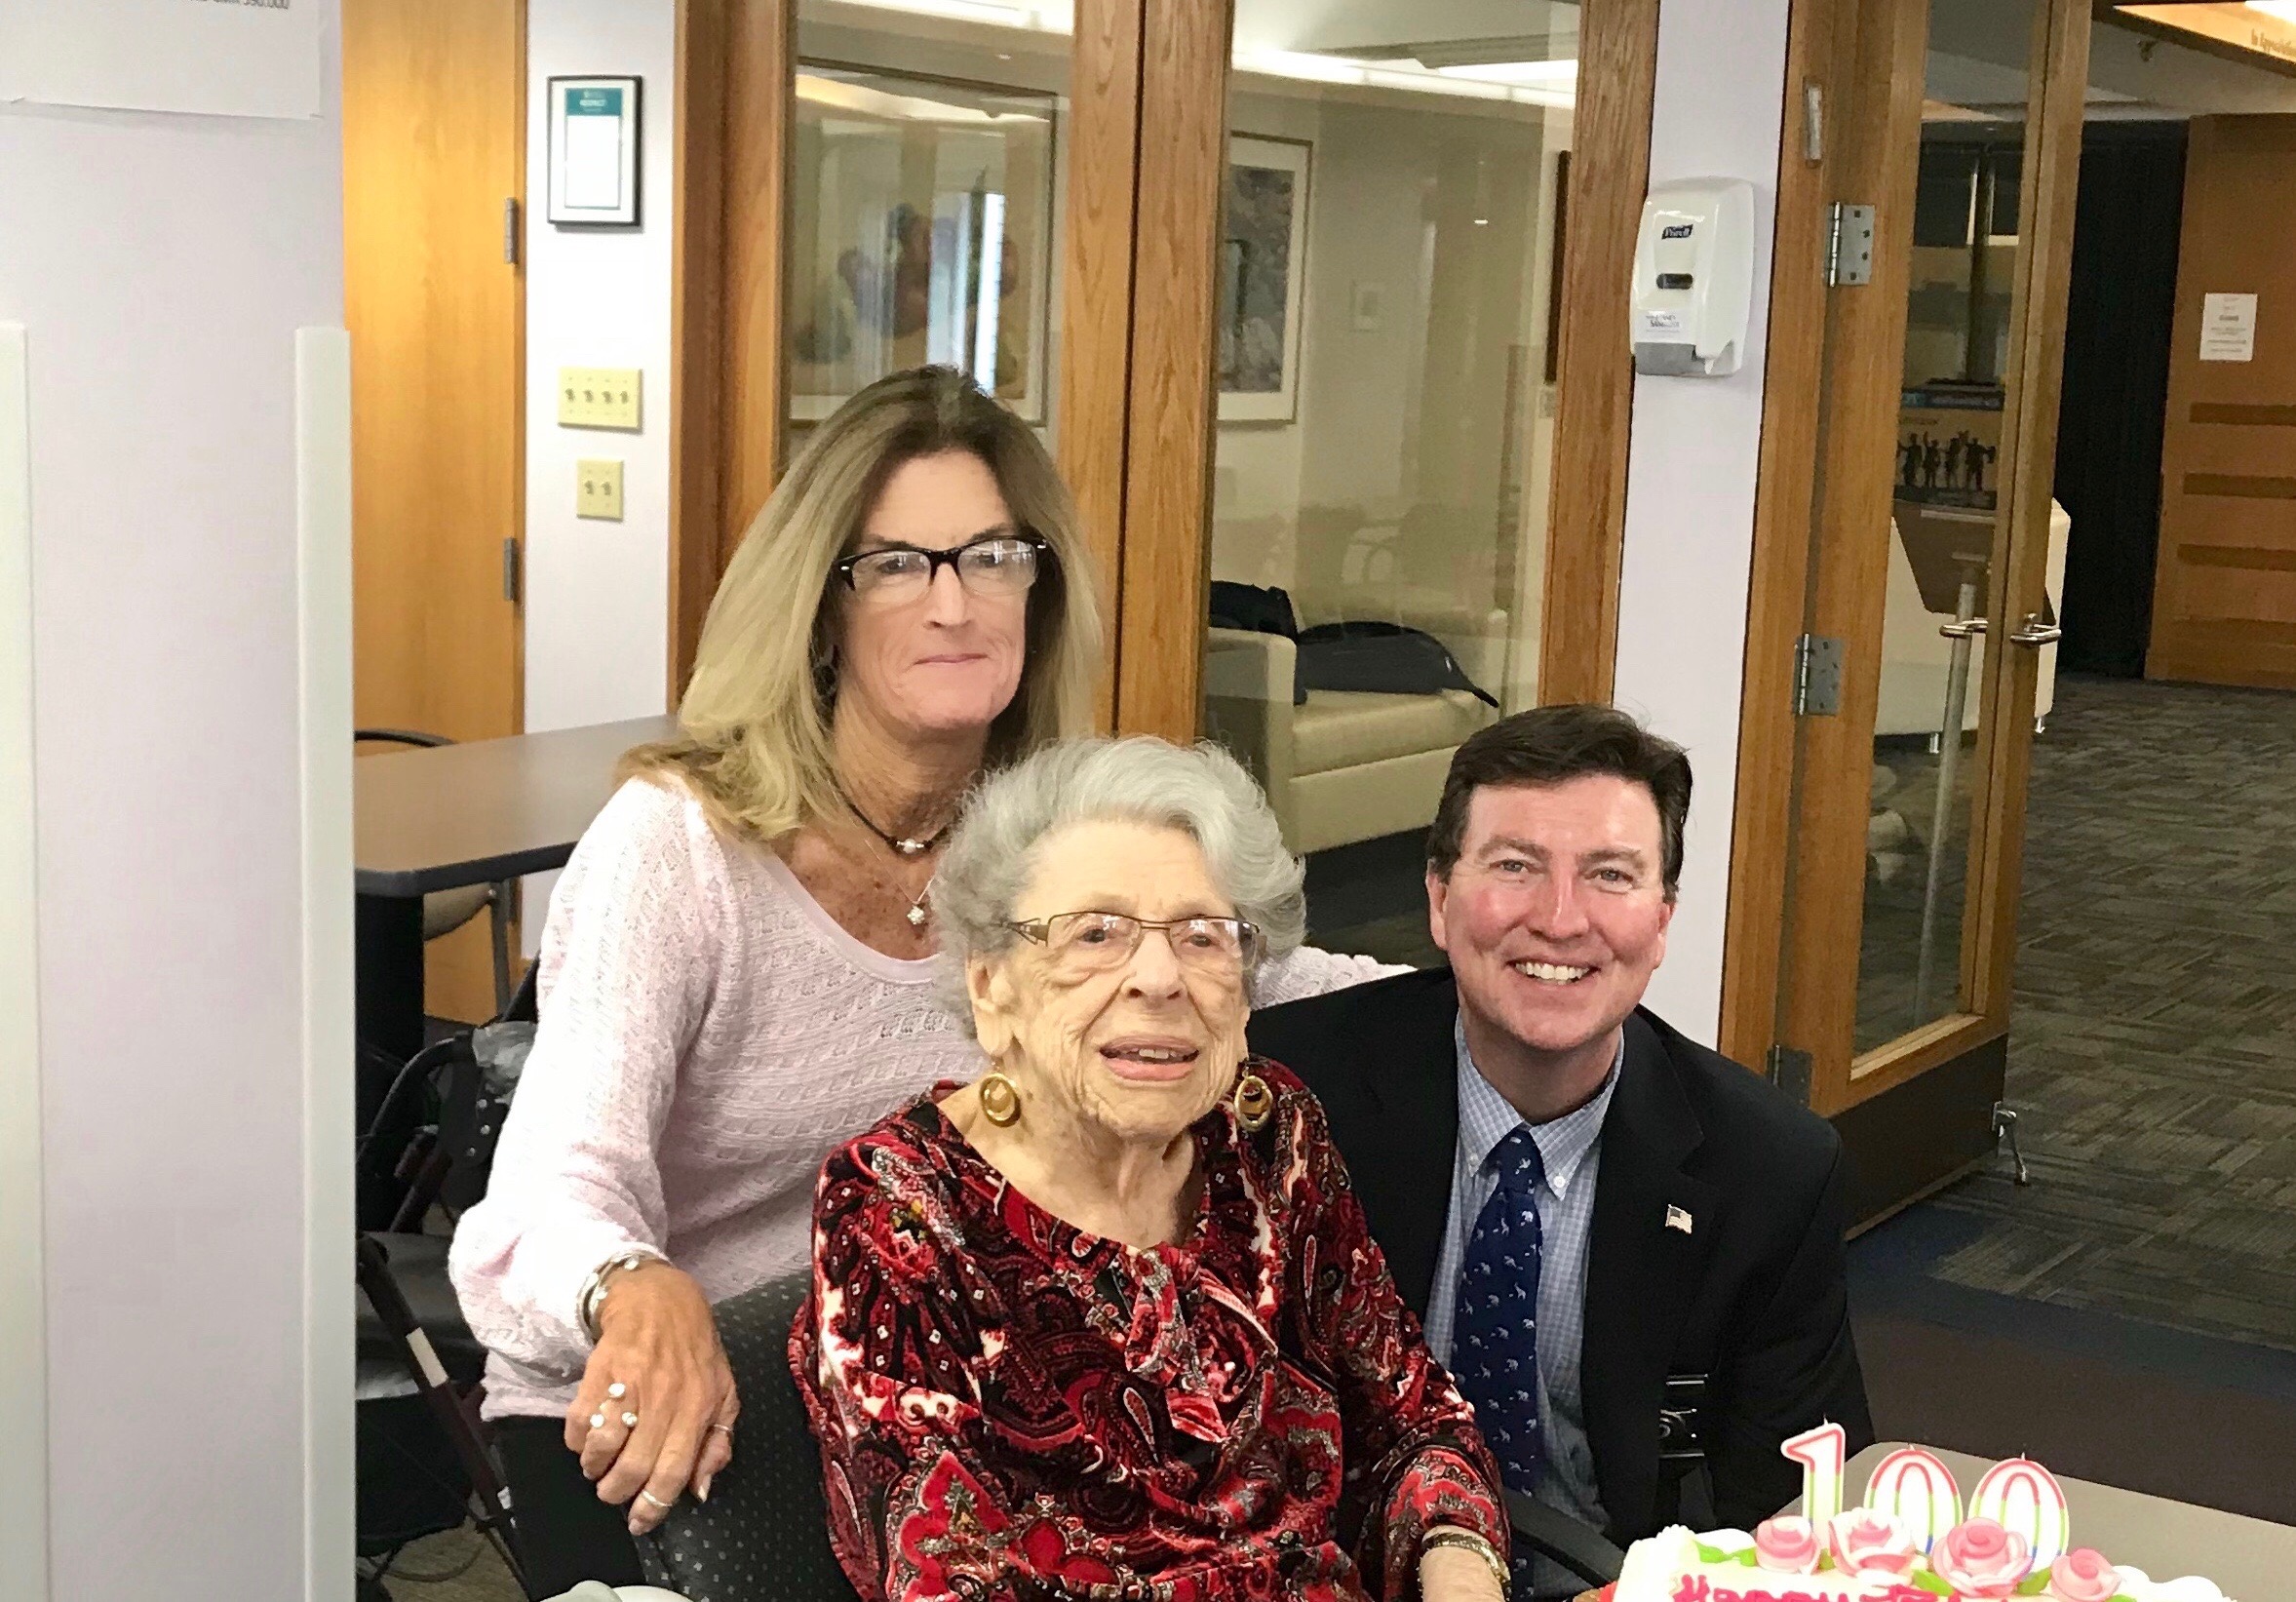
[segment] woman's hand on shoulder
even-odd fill
[[[564,1439],[604,1503],[629,1505],[629,1526],[635,1535],[654,1529],[688,1489],[706,1502],[712,1478],[729,1463],[739,1401],[708,1300],[692,1277],[657,1259],[615,1273],[599,1309],[600,1337],[567,1418]]]

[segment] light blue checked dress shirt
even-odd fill
[[[1431,1288],[1424,1333],[1431,1352],[1448,1367],[1451,1362],[1458,1288],[1472,1229],[1498,1183],[1487,1160],[1501,1141],[1518,1126],[1528,1127],[1545,1168],[1545,1181],[1537,1193],[1542,1249],[1537,1313],[1540,1422],[1546,1459],[1534,1493],[1536,1500],[1600,1529],[1605,1523],[1583,1414],[1581,1356],[1588,1250],[1599,1165],[1601,1128],[1621,1070],[1623,1038],[1610,1075],[1594,1098],[1578,1109],[1547,1123],[1529,1125],[1473,1065],[1461,1025],[1454,1025],[1459,1114],[1447,1226]],[[1559,1566],[1542,1559],[1535,1565],[1535,1587],[1539,1597],[1575,1597],[1585,1585]]]

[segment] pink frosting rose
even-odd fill
[[[1774,1573],[1808,1575],[1815,1572],[1823,1547],[1816,1529],[1810,1520],[1801,1517],[1781,1516],[1765,1521],[1752,1533],[1758,1563],[1763,1570]]]
[[[1826,1538],[1837,1568],[1857,1578],[1871,1580],[1901,1579],[1911,1574],[1920,1547],[1904,1524],[1895,1516],[1870,1508],[1858,1507],[1843,1511],[1832,1519],[1826,1528]]]
[[[2060,1602],[2108,1602],[2119,1593],[2121,1579],[2120,1572],[2093,1549],[2080,1548],[2059,1557],[2050,1567],[2048,1595]]]
[[[1929,1555],[1932,1570],[1965,1596],[1976,1598],[2003,1598],[2010,1596],[2032,1568],[2032,1552],[2027,1539],[1990,1519],[1976,1518],[1962,1522],[1936,1543]]]

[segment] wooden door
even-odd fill
[[[2148,678],[2296,688],[2296,115],[2196,117],[2191,126],[2162,471],[2163,494]],[[2228,306],[2212,296],[2253,296]]]
[[[517,733],[522,726],[521,610],[517,600],[524,478],[523,273],[506,252],[506,204],[524,197],[525,0],[345,0],[342,19],[346,314],[353,349],[355,700],[359,725],[419,729],[465,741]],[[492,1013],[489,945],[484,916],[431,947],[429,1008],[446,1016],[484,1017]]]
[[[1771,358],[1750,647],[1775,653],[1749,681],[1726,988],[1727,1047],[1835,1120],[1852,1153],[1857,1216],[1873,1218],[1960,1172],[1990,1151],[1993,1105],[2002,1097],[2038,648],[2048,640],[2043,580],[2089,20],[2084,0],[2004,0],[1999,17],[1906,0],[1804,0],[1796,9],[1789,79],[1822,122],[1784,152]],[[1786,244],[1788,227],[1820,222],[1831,200],[1873,206],[1870,275],[1831,287]],[[2023,79],[2023,103],[1965,108],[1928,91],[1974,59]],[[1812,658],[1839,664],[1835,693],[1796,701],[1792,618],[1809,635]],[[1954,472],[1907,471],[1907,429],[1951,436]],[[1926,580],[1910,601],[1891,580],[1894,565],[1943,570],[1943,617]]]

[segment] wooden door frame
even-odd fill
[[[727,563],[778,478],[789,441],[784,324],[788,280],[786,213],[791,186],[798,0],[678,0],[673,271],[672,481],[666,706],[675,710],[690,671],[708,607]],[[1114,187],[1089,181],[1095,173],[1135,169],[1143,112],[1142,42],[1151,9],[1184,8],[1180,0],[1080,0],[1075,16],[1068,133],[1070,149],[1056,451],[1102,575],[1104,615],[1112,621],[1099,720],[1112,724],[1131,399],[1135,199],[1130,182]]]
[[[1188,7],[1176,0],[1134,0],[1159,19],[1180,15],[1188,24],[1163,33],[1163,48],[1177,68],[1192,58],[1197,73],[1169,81],[1172,98],[1143,102],[1163,148],[1185,147],[1197,165],[1185,173],[1162,163],[1142,178],[1142,243],[1141,281],[1165,282],[1150,271],[1149,252],[1164,251],[1159,270],[1183,273],[1134,350],[1134,429],[1157,422],[1152,450],[1130,452],[1120,586],[1116,726],[1187,740],[1199,733],[1210,489],[1216,409],[1211,369],[1214,254],[1225,134],[1226,50],[1210,55],[1214,32],[1225,38],[1233,0]],[[1659,0],[1584,0],[1562,275],[1563,332],[1557,363],[1557,415],[1541,624],[1539,702],[1609,701],[1615,676],[1633,370],[1627,333],[1632,262],[1648,182]],[[1200,228],[1206,250],[1171,256],[1166,226]],[[1144,80],[1153,92],[1158,82],[1153,62]]]
[[[1610,701],[1614,694],[1634,373],[1629,333],[1633,261],[1650,173],[1660,0],[1582,0],[1580,57],[1561,273],[1562,334],[1557,359],[1557,395],[1537,696],[1541,705]]]
[[[1192,740],[1198,731],[1215,410],[1212,341],[1217,223],[1224,181],[1231,0],[1078,0],[1072,38],[1070,175],[1057,454],[1101,569],[1109,633],[1101,724]],[[677,705],[719,577],[778,473],[787,434],[782,327],[797,0],[678,0],[673,309],[671,572],[666,704]],[[1586,0],[1563,272],[1564,317],[1540,666],[1540,700],[1608,700],[1614,678],[1633,372],[1625,332],[1634,244],[1648,176],[1659,0]],[[1155,285],[1158,302],[1144,315],[1136,297],[1140,284]],[[1143,128],[1155,130],[1154,160],[1143,162]],[[1130,173],[1131,184],[1107,184],[1107,172]]]
[[[1771,363],[1765,415],[1724,982],[1722,1048],[1741,1062],[1762,1063],[1775,1041],[1811,1053],[1810,1105],[1835,1115],[2006,1036],[2032,722],[1989,717],[1981,724],[1989,780],[1972,825],[1968,885],[2013,886],[1969,902],[1960,974],[1973,1004],[1853,1061],[1857,968],[1865,881],[1864,837],[1844,819],[1863,819],[1868,805],[1888,542],[1855,530],[1887,527],[1891,454],[1879,442],[1895,438],[1898,385],[1870,383],[1835,396],[1823,391],[1830,368],[1894,373],[1902,368],[1912,204],[1927,25],[1927,0],[1795,0],[1789,48],[1792,124],[1810,81],[1847,110],[1854,84],[1887,85],[1883,122],[1829,115],[1822,160],[1812,164],[1795,137],[1781,155],[1779,239],[1819,239],[1833,199],[1871,199],[1878,207],[1873,283],[1834,293],[1815,269],[1817,252],[1780,244],[1773,272]],[[2028,112],[2022,189],[2027,199],[2011,311],[2012,371],[2002,443],[2012,488],[1996,542],[1988,639],[2003,642],[2014,621],[2039,608],[2049,499],[2088,49],[2089,0],[2038,0],[2034,51],[2040,92]],[[1840,715],[1796,719],[1792,710],[1794,643],[1804,629],[1848,642]],[[2036,652],[1990,649],[1979,693],[1988,707],[2033,692]]]
[[[1127,433],[1114,631],[1115,728],[1188,742],[1199,733],[1209,574],[1209,540],[1216,436],[1216,264],[1226,176],[1232,0],[1124,0],[1140,20],[1139,127],[1155,131],[1153,150],[1141,138],[1134,195],[1132,337],[1128,358]]]
[[[777,480],[786,444],[787,381],[783,332],[787,280],[785,214],[790,183],[797,0],[677,0],[672,312],[670,567],[666,706],[675,711],[691,668],[707,609],[733,551]]]

